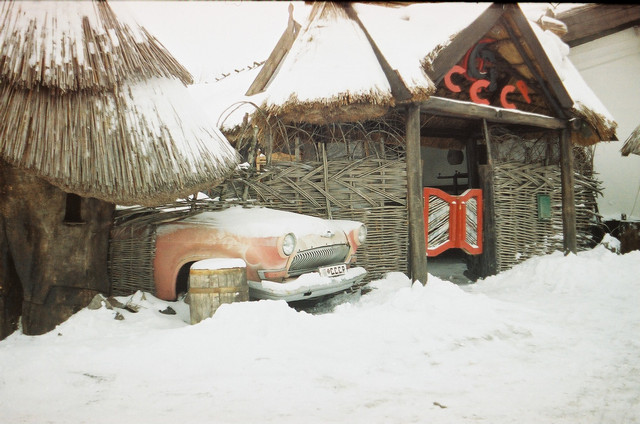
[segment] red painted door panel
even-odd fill
[[[425,235],[427,250],[427,256],[436,256],[450,248],[460,248],[473,255],[482,253],[482,191],[478,189],[470,189],[458,196],[450,195],[439,189],[427,187],[423,189],[424,209]]]

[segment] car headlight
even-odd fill
[[[367,234],[367,229],[365,225],[361,225],[359,229],[358,228],[357,240],[359,245],[363,244],[365,242]]]
[[[291,255],[294,251],[296,246],[296,238],[294,234],[290,233],[284,237],[282,245],[282,249],[283,253],[287,256]]]

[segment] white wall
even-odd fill
[[[448,185],[453,185],[453,179],[438,179],[438,175],[447,176],[451,176],[457,171],[460,173],[467,173],[466,152],[462,163],[458,165],[450,165],[447,160],[447,156],[448,150],[428,147],[421,147],[422,169],[422,178],[424,187],[434,187]],[[459,178],[458,184],[465,186],[468,182],[467,178]]]
[[[617,134],[619,142],[597,144],[594,167],[604,185],[604,196],[598,200],[600,212],[606,219],[620,219],[621,214],[626,214],[629,219],[640,220],[640,156],[633,154],[627,157],[621,157],[620,150],[624,142],[636,126],[640,125],[640,31],[637,27],[625,30],[573,48],[569,57],[591,88],[611,113],[618,124]]]

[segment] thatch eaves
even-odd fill
[[[88,197],[93,197],[119,204],[153,204],[171,200],[214,185],[238,163],[237,154],[217,128],[206,120],[185,94],[185,88],[179,80],[154,78],[146,81],[123,85],[116,93],[110,91],[94,93],[83,91],[70,95],[59,96],[48,90],[25,90],[4,84],[0,85],[0,108],[5,119],[0,121],[0,156],[14,166],[31,171],[64,190]]]
[[[640,125],[635,128],[626,140],[621,150],[622,156],[628,156],[629,154],[633,154],[640,155]]]
[[[165,65],[177,63],[168,53],[143,57],[131,51],[121,56],[125,61],[134,57],[148,64],[134,63],[121,67],[107,66],[99,60],[86,67],[88,74],[71,72],[69,81],[62,78],[65,67],[47,68],[48,62],[17,62],[13,54],[28,60],[21,52],[2,50],[3,58],[10,58],[10,62],[24,65],[14,78],[0,79],[0,158],[14,166],[29,171],[68,192],[124,205],[138,204],[151,205],[174,200],[215,185],[239,163],[239,156],[216,127],[193,102],[184,83],[188,79],[183,72],[169,72]],[[4,4],[0,39],[9,39],[14,28],[30,28],[28,33],[41,39],[29,41],[43,51],[56,51],[48,43],[73,46],[76,51],[92,51],[91,40],[86,38],[87,26],[93,22],[114,22],[118,19],[105,2],[76,2],[42,2],[47,13],[34,12],[34,16],[47,16],[43,23],[34,21],[32,14],[16,14]],[[79,75],[87,76],[96,83],[76,90]],[[73,27],[78,21],[82,22],[83,33],[61,30],[60,26]],[[6,26],[7,18],[25,19],[28,24],[20,25],[9,19],[12,25]],[[120,43],[118,48],[135,50],[131,45]],[[51,36],[49,32],[63,37],[63,42]],[[19,74],[39,77],[21,78]],[[80,62],[72,61],[71,69]],[[141,27],[136,34],[145,34]],[[184,69],[178,64],[175,70]],[[68,33],[79,38],[69,38]]]
[[[11,0],[0,3],[0,79],[3,83],[30,89],[41,87],[70,91],[89,89],[111,89],[125,78],[138,77],[176,77],[186,84],[193,82],[190,74],[153,36],[133,21],[122,20],[116,16],[106,1],[15,1]]]
[[[348,4],[325,2],[316,2],[313,6],[307,25],[303,27],[288,52],[281,60],[265,88],[265,97],[261,107],[268,113],[290,122],[304,122],[322,124],[339,121],[348,122],[377,118],[383,115],[400,100],[426,99],[433,90],[433,84],[423,74],[422,85],[413,84],[408,87],[390,66],[385,68],[384,57],[364,27]],[[403,90],[408,94],[399,100],[397,92]]]

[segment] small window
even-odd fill
[[[71,193],[67,193],[66,200],[66,208],[65,212],[64,223],[71,224],[81,224],[85,222],[82,219],[81,207],[82,205],[82,198],[75,194]]]

